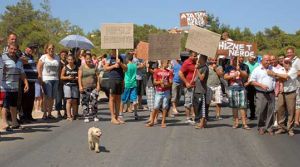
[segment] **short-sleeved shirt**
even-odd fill
[[[243,86],[243,83],[247,82],[247,79],[242,78],[240,77],[235,78],[237,79],[232,79],[228,81],[229,86]],[[225,73],[230,75],[234,75],[236,71],[236,67],[231,65],[225,68]],[[250,72],[248,66],[243,63],[241,64],[240,65],[240,70],[242,71],[246,71],[248,75]]]
[[[38,75],[36,63],[34,60],[34,59],[32,55],[27,55],[29,54],[24,53],[24,56],[27,58],[28,62],[27,64],[23,64],[23,66],[28,82],[36,82],[38,78]]]
[[[254,69],[259,66],[259,63],[256,62],[252,64],[253,63],[248,62],[244,63],[248,66],[249,70],[249,74],[251,75]]]
[[[194,92],[198,94],[205,94],[207,90],[207,82],[209,74],[209,69],[207,65],[203,65],[205,66],[200,67],[200,69],[198,69],[200,74],[202,75],[204,74],[205,76],[203,80],[201,81],[197,74],[195,76],[195,87]]]
[[[153,87],[153,74],[150,72],[147,73],[148,77],[147,82],[147,87]],[[153,69],[157,69],[158,67],[158,63],[157,62],[153,63],[155,62],[150,62],[149,65],[150,67],[148,68]]]
[[[65,68],[65,74],[63,75],[70,77],[68,76],[74,77],[72,78],[78,77],[78,68],[75,64],[75,67],[72,69],[67,66],[69,65],[66,65]],[[66,80],[65,79],[64,84],[70,86],[74,86],[78,85],[78,81],[76,80]]]
[[[143,78],[143,69],[137,69],[136,78],[138,80],[142,80]],[[135,58],[134,57],[132,62],[136,64],[138,66],[144,61],[141,59]]]
[[[268,88],[267,92],[269,91],[273,91],[275,89],[275,85],[276,81],[275,78],[272,77],[267,74],[267,69],[266,69],[261,65],[256,68],[255,68],[250,77],[250,82],[253,81],[263,84],[267,86],[268,86]],[[256,87],[255,86],[256,90],[260,91],[264,91],[266,90],[262,90],[260,87]],[[270,69],[273,70],[274,72],[274,69]]]
[[[291,67],[289,71],[286,71],[284,67],[282,67],[278,69],[274,72],[281,74],[288,74],[289,78],[288,80],[283,83],[283,91],[287,93],[290,92],[296,91],[297,89],[297,83],[298,85],[297,76],[297,70],[295,68]]]
[[[15,60],[8,55],[8,53],[4,53],[2,56],[3,68],[3,76],[2,81],[1,90],[5,90],[5,92],[18,92],[19,86],[19,81],[22,74],[25,74],[22,61],[18,58]]]
[[[119,68],[115,68],[109,71],[108,74],[109,79],[113,79],[122,80],[124,79],[124,75],[123,70],[120,66]],[[106,64],[107,62],[110,66],[116,64],[116,57],[111,57],[107,60]],[[120,61],[123,62],[123,59],[119,56]]]
[[[209,73],[207,82],[207,86],[211,87],[215,87],[220,86],[221,83],[219,77],[216,72],[213,68],[214,67],[209,66],[208,69],[209,67]],[[220,67],[217,67],[217,70],[222,70],[222,66],[218,66]]]
[[[125,84],[125,88],[133,88],[137,87],[137,82],[136,78],[137,70],[137,65],[133,63],[128,63],[127,66],[127,71],[125,73],[125,79],[124,77]]]
[[[175,83],[180,84],[181,82],[181,80],[179,76],[179,72],[182,66],[181,64],[177,63],[175,63],[173,67],[174,76],[173,81]]]
[[[190,84],[193,79],[193,77],[195,69],[195,63],[190,59],[192,58],[187,58],[189,59],[185,60],[180,70],[184,75],[188,83],[189,82],[190,82]]]
[[[170,81],[168,80],[173,80],[173,72],[167,69],[156,69],[154,72],[153,76],[154,80],[158,81],[163,80],[164,83],[168,83]],[[160,92],[164,92],[165,91],[170,90],[170,88],[163,88],[159,85],[156,86],[156,91]]]
[[[295,56],[292,61],[292,66],[295,70],[300,71],[300,59],[296,56]],[[298,82],[297,86],[298,85],[299,88],[300,86],[300,77],[297,77]]]
[[[59,80],[59,72],[60,64],[60,60],[59,56],[55,55],[53,59],[51,61],[46,54],[45,54],[41,56],[40,61],[44,63],[43,65],[42,76],[43,81],[54,80]]]

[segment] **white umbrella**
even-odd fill
[[[94,48],[94,44],[88,39],[87,38],[80,35],[69,35],[67,36],[59,42],[61,44],[66,47],[73,48],[87,49],[89,50],[93,48]]]

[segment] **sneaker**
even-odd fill
[[[95,117],[94,118],[94,122],[98,122],[99,120],[99,118]]]
[[[84,122],[86,123],[90,122],[88,117],[85,117]]]
[[[193,120],[189,118],[190,119],[186,119],[185,123],[187,123],[193,125],[195,124],[195,120],[194,122]]]

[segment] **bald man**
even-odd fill
[[[259,116],[258,119],[258,126],[259,134],[262,135],[266,133],[266,132],[271,135],[275,134],[274,133],[272,127],[274,121],[274,117],[275,99],[274,88],[275,90],[275,79],[267,74],[267,71],[270,67],[270,55],[264,55],[262,60],[261,65],[254,69],[254,70],[251,75],[250,80],[250,84],[254,86],[256,90],[256,112],[257,110]]]

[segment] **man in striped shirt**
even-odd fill
[[[24,71],[26,75],[29,85],[28,93],[23,91],[25,85],[24,84],[23,82],[21,85],[21,89],[20,89],[22,96],[18,99],[22,99],[21,102],[21,107],[23,115],[21,117],[22,122],[29,123],[36,120],[32,118],[32,112],[34,104],[35,94],[35,82],[37,81],[38,75],[37,70],[36,63],[33,56],[37,48],[37,45],[35,44],[29,44],[26,48],[24,53],[23,54],[22,58],[26,59],[27,60],[23,65]]]
[[[8,47],[8,52],[3,54],[2,56],[3,68],[3,77],[2,81],[1,90],[4,90],[6,95],[4,101],[3,100],[2,117],[2,125],[1,129],[4,130],[9,130],[10,128],[7,121],[6,116],[6,112],[9,110],[11,114],[12,122],[11,128],[16,129],[20,128],[20,126],[17,121],[17,112],[16,110],[18,97],[19,81],[21,78],[23,81],[25,86],[24,87],[24,92],[28,92],[28,82],[23,68],[23,64],[21,60],[17,57],[16,53],[19,47],[15,44],[10,44]]]

